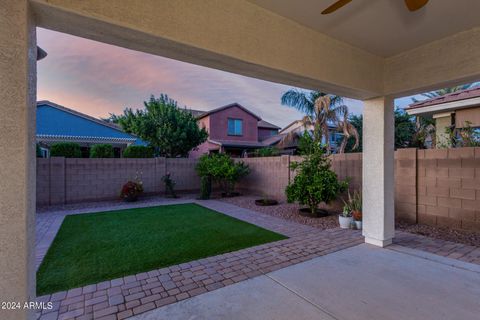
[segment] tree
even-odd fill
[[[285,190],[289,204],[296,201],[301,204],[308,206],[312,215],[315,215],[319,204],[323,202],[327,204],[336,199],[336,197],[348,187],[348,181],[338,181],[337,175],[330,169],[330,162],[321,146],[313,141],[306,138],[303,143],[311,142],[311,145],[307,148],[308,152],[305,156],[303,161],[299,162],[292,162],[291,166],[291,170],[296,172],[293,182],[288,185]]]
[[[396,108],[394,112],[395,130],[395,149],[402,148],[415,147],[416,145],[415,141],[416,141],[415,135],[417,131],[415,122],[413,117],[409,116],[403,109]],[[345,148],[346,152],[362,152],[363,134],[363,115],[350,115],[349,120],[350,124],[355,127],[359,135],[359,148],[355,150],[353,148],[355,141],[351,136]]]
[[[117,122],[121,126],[125,132],[135,134],[155,148],[159,156],[170,157],[187,157],[189,152],[207,140],[208,134],[205,128],[200,129],[194,116],[190,113],[184,111],[177,106],[177,102],[169,98],[167,95],[161,94],[158,100],[152,95],[149,101],[144,102],[145,109],[133,111],[130,107],[125,109],[123,115],[111,115],[110,119]]]
[[[335,95],[331,95],[316,91],[307,92],[291,89],[283,94],[281,98],[282,105],[290,106],[306,114],[302,121],[305,127],[313,126],[314,140],[321,144],[324,137],[325,139],[328,150],[330,149],[329,132],[329,124],[334,124],[338,125],[340,119],[344,119],[346,114],[348,114],[348,107],[343,104],[343,98]]]
[[[90,158],[114,158],[114,150],[112,145],[108,144],[96,144],[90,147]]]

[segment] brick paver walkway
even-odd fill
[[[427,252],[446,257],[480,265],[480,247],[472,246],[448,241],[430,238],[424,236],[403,232],[397,231],[394,240],[395,244],[410,248]]]
[[[150,198],[139,203],[129,204],[107,202],[64,206],[50,211],[37,214],[37,267],[42,261],[62,222],[65,215],[140,207],[195,202],[206,207],[285,235],[288,239],[182,264],[116,279],[39,297],[38,301],[53,302],[53,310],[44,310],[39,319],[122,319],[244,280],[352,246],[363,243],[363,238],[358,231],[337,229],[323,230],[266,215],[219,201],[197,201],[188,198],[176,199]],[[480,248],[397,231],[394,244],[480,265]]]
[[[322,230],[262,214],[219,201],[210,200],[197,202],[206,207],[290,237],[289,239],[266,244],[169,267],[116,279],[39,297],[38,301],[53,302],[53,309],[44,311],[39,315],[39,319],[123,319],[168,304],[210,291],[294,264],[362,243],[363,239],[359,231],[334,229]],[[37,263],[40,263],[60,226],[64,216],[70,214],[100,211],[92,207],[91,210],[74,209],[38,214],[38,245]],[[143,202],[140,206],[195,202],[194,200],[181,200],[155,201]],[[121,208],[116,207],[102,207],[103,211],[131,207],[122,204]]]

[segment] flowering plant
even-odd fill
[[[138,178],[138,172],[134,180],[135,181],[129,181],[123,185],[120,196],[124,200],[129,202],[136,201],[141,193],[143,193],[143,184],[140,178]]]

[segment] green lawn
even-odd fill
[[[167,266],[173,265],[261,244],[284,239],[284,236],[222,214],[195,204],[162,206],[67,216],[37,273],[37,294],[41,295],[86,285]]]

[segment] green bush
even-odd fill
[[[113,158],[114,156],[114,150],[112,145],[108,144],[95,144],[97,145],[93,145],[90,149],[90,158]]]
[[[37,158],[41,158],[42,156],[41,148],[40,148],[39,144],[36,144],[36,156]]]
[[[277,156],[279,155],[279,151],[277,148],[273,147],[266,147],[264,148],[258,149],[254,151],[254,156],[257,157],[268,157]]]
[[[302,162],[293,162],[291,166],[292,171],[296,171],[297,174],[292,182],[285,188],[288,203],[295,202],[295,201],[303,205],[307,205],[313,215],[315,214],[319,204],[323,202],[327,204],[336,199],[341,192],[345,191],[348,186],[348,181],[339,181],[335,172],[330,169],[330,162],[321,146],[314,144],[309,148],[310,151]]]
[[[129,146],[124,150],[123,155],[124,158],[153,158],[154,156],[154,151],[153,147],[132,145],[133,146]]]
[[[200,177],[208,177],[213,181],[218,182],[225,195],[229,196],[233,195],[235,184],[243,177],[249,174],[250,170],[248,166],[242,162],[236,162],[229,156],[225,154],[214,154],[212,155],[204,155],[200,158],[196,168],[196,170]]]
[[[81,158],[82,156],[80,146],[79,144],[70,142],[62,142],[58,143],[52,144],[50,152],[51,157],[55,157],[76,158]]]
[[[201,177],[200,186],[200,197],[198,197],[202,200],[206,200],[210,199],[212,188],[211,182],[211,178],[208,176],[203,176]]]

